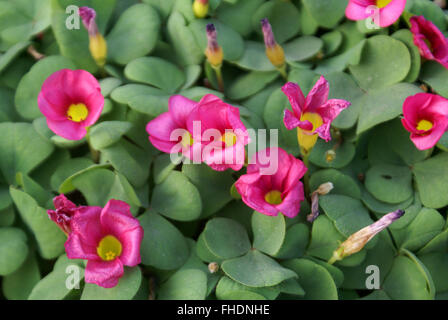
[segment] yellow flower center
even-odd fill
[[[105,261],[109,261],[113,260],[121,255],[122,251],[122,246],[119,240],[115,237],[111,235],[107,235],[100,241],[98,246],[97,249],[97,253],[101,258],[101,259]]]
[[[281,192],[277,190],[273,190],[268,192],[265,194],[265,201],[270,204],[275,205],[281,204],[282,203]]]
[[[427,131],[433,128],[433,123],[427,120],[423,119],[424,120],[420,120],[417,125],[417,130],[420,130]]]
[[[68,109],[67,112],[67,116],[71,121],[78,122],[84,121],[88,116],[89,112],[88,109],[85,104],[81,103],[77,103],[79,104],[71,104]]]
[[[376,4],[379,9],[380,7],[380,9],[385,7],[393,0],[377,0]]]
[[[226,132],[223,136],[222,134],[221,140],[225,143],[226,147],[231,147],[235,145],[237,141],[237,136],[232,132]]]
[[[314,127],[310,130],[305,130],[298,127],[297,130],[297,137],[299,145],[304,151],[309,152],[313,148],[316,143],[318,138],[318,134],[308,134],[313,132],[323,124],[323,120],[319,114],[315,113],[311,113],[307,112],[307,113],[302,114],[300,120],[303,121],[309,121]]]
[[[186,132],[182,137],[181,143],[184,148],[191,146],[195,143],[194,142],[192,135],[188,132]]]

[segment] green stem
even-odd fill
[[[215,71],[219,89],[222,92],[224,92],[224,84],[221,69],[221,67],[214,68]]]
[[[86,138],[91,154],[92,158],[94,162],[95,163],[99,163],[100,156],[100,152],[98,150],[94,149],[91,143],[90,138],[90,127],[87,127],[87,131]]]
[[[327,263],[331,265],[335,263],[338,259],[334,256],[332,256],[328,261]]]
[[[287,76],[286,64],[285,64],[282,66],[277,68],[277,69],[284,79],[287,81],[288,75]]]
[[[304,176],[304,189],[306,198],[310,201],[310,189],[309,180],[310,178],[309,169],[308,169]],[[309,157],[310,151],[306,151],[305,149],[301,148],[301,151],[302,159],[306,167],[309,168]]]

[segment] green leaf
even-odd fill
[[[133,188],[122,174],[101,168],[93,170],[88,170],[78,175],[72,179],[72,185],[83,194],[90,206],[97,206],[104,207],[110,199],[121,200],[127,203],[131,206],[131,211],[135,216],[141,204]]]
[[[313,174],[310,179],[310,187],[311,191],[315,190],[322,184],[327,182],[331,182],[334,187],[330,192],[333,194],[345,195],[357,199],[361,199],[361,191],[359,187],[353,179],[349,176],[344,174],[337,170],[333,169],[323,169],[325,170],[320,170],[314,173]]]
[[[337,139],[333,139],[326,143],[323,139],[318,139],[317,143],[313,148],[310,154],[310,162],[320,167],[333,168],[340,168],[344,167],[350,163],[355,155],[355,148],[353,144],[347,141],[343,141],[339,146],[336,146],[338,143]],[[335,153],[335,158],[330,162],[327,161],[326,154],[328,150],[333,150]]]
[[[221,22],[214,20],[196,19],[188,26],[192,32],[198,45],[201,50],[201,52],[205,52],[207,46],[206,27],[207,24],[212,23],[214,24],[216,29],[217,35],[217,40],[223,51],[224,59],[228,61],[233,61],[238,59],[242,56],[244,49],[244,43],[242,37],[234,30],[230,27]]]
[[[177,272],[164,283],[160,287],[157,298],[160,300],[203,300],[206,298],[207,288],[207,276],[203,271],[196,269],[188,269],[186,270],[181,270]]]
[[[6,298],[10,300],[26,300],[31,292],[34,286],[38,283],[41,278],[39,268],[34,252],[29,252],[27,258],[20,268],[14,272],[4,277],[2,284],[3,293]]]
[[[84,272],[83,263],[78,260],[69,260],[65,254],[59,257],[54,266],[54,269],[37,283],[29,295],[28,300],[61,300],[67,297],[70,293],[80,290],[75,288],[71,289],[67,288],[66,282],[70,275],[75,275],[75,272],[79,272],[79,282],[84,278]],[[73,281],[77,279],[77,277],[73,277]],[[76,285],[76,283],[69,283],[72,285]]]
[[[159,32],[161,22],[156,10],[149,5],[141,3],[132,6],[122,13],[119,19],[111,31],[106,38],[108,47],[108,58],[119,64],[124,65],[135,59],[146,55],[151,52],[157,43]]]
[[[413,169],[414,174],[421,200],[424,206],[431,208],[441,208],[448,205],[448,195],[446,191],[448,187],[448,153],[442,153],[422,162],[416,163]]]
[[[446,30],[447,25],[446,16],[443,10],[436,3],[428,1],[420,0],[414,0],[410,12],[416,15],[422,15],[428,20],[435,24],[442,31]]]
[[[199,192],[202,202],[202,210],[201,217],[204,218],[209,216],[224,207],[231,199],[229,192],[229,190],[235,181],[234,180],[229,172],[218,172],[213,170],[205,164],[183,164],[182,169],[182,173],[195,185]]]
[[[329,194],[321,197],[320,196],[319,203],[325,213],[334,223],[338,231],[346,237],[348,237],[363,228],[373,223],[372,219],[371,219],[367,210],[363,205],[360,200],[354,199],[344,195]]]
[[[444,66],[439,63],[435,61],[428,61],[424,63],[420,76],[420,79],[427,84],[437,93],[446,98],[448,98],[448,89],[446,86],[448,79],[448,70]]]
[[[436,291],[439,292],[448,291],[448,280],[445,276],[445,271],[448,266],[448,254],[440,252],[436,252],[434,253],[426,254],[418,257],[421,261],[426,267],[431,275],[432,279],[433,279]]]
[[[189,256],[189,249],[186,240],[179,230],[167,220],[155,212],[151,211],[147,211],[142,215],[139,218],[141,225],[145,231],[141,246],[142,263],[163,270],[174,270],[179,268],[185,263]]]
[[[269,1],[261,5],[256,11],[251,13],[253,30],[255,30],[261,35],[261,27],[260,20],[264,18],[268,18],[277,42],[282,43],[297,35],[300,29],[300,13],[296,6],[292,2],[276,1]]]
[[[341,242],[345,240],[344,236],[337,230],[333,222],[325,215],[320,215],[313,223],[310,243],[307,250],[307,254],[324,260],[327,260],[331,258],[334,250],[336,250]]]
[[[70,158],[69,160],[65,161],[59,166],[55,170],[51,176],[50,183],[53,190],[57,191],[60,187],[68,178],[81,171],[93,165],[93,161],[87,158]]]
[[[220,300],[263,300],[268,299],[273,300],[277,297],[280,292],[276,287],[256,288],[246,286],[239,283],[225,276],[223,276],[219,281],[216,287],[216,297]]]
[[[18,269],[19,269],[26,259],[28,254],[27,236],[20,228],[0,228],[0,275],[5,276],[11,274]]]
[[[377,199],[366,190],[363,190],[362,197],[361,199],[366,207],[370,210],[376,213],[384,214],[395,211],[399,209],[403,210],[409,207],[414,200],[414,196],[402,202],[395,204],[386,203],[381,201]]]
[[[181,65],[196,65],[201,63],[204,58],[204,53],[201,48],[197,43],[194,35],[190,28],[186,24],[185,18],[178,11],[173,11],[167,22],[167,33],[178,59]]]
[[[52,259],[58,257],[64,250],[64,244],[67,238],[54,222],[49,219],[46,210],[39,206],[34,199],[27,194],[10,186],[10,194],[21,216],[21,217],[31,230],[35,236],[39,249],[40,255],[46,259]]]
[[[272,71],[276,69],[269,60],[266,55],[265,51],[265,47],[262,43],[251,41],[245,41],[244,45],[245,49],[243,55],[237,60],[233,62],[238,66],[244,69],[258,71]]]
[[[344,17],[346,5],[345,1],[333,0],[303,0],[304,5],[313,19],[321,26],[327,28],[334,28],[340,20]]]
[[[4,54],[0,54],[0,73],[21,53],[26,47],[30,45],[30,42],[26,41],[25,41],[17,43],[10,48]],[[1,16],[0,18],[0,25],[1,23]]]
[[[392,34],[392,37],[403,42],[407,47],[410,53],[411,59],[411,67],[409,72],[404,81],[409,82],[415,82],[419,75],[421,67],[421,60],[420,53],[418,47],[414,45],[413,38],[413,34],[409,30],[405,29],[401,29]]]
[[[321,37],[324,43],[323,51],[324,51],[325,56],[328,56],[335,53],[339,48],[342,43],[343,37],[341,32],[337,30],[336,30],[323,34]]]
[[[427,280],[420,270],[418,265],[409,258],[402,256],[397,256],[394,260],[392,268],[389,273],[382,286],[384,290],[392,299],[403,300],[429,300],[433,298],[428,290]]]
[[[42,116],[37,103],[37,98],[43,83],[50,75],[59,70],[64,69],[75,69],[75,65],[71,61],[64,57],[60,56],[50,56],[39,61],[35,64],[33,66],[30,70],[21,80],[18,86],[15,97],[15,103],[17,107],[17,112],[23,117],[29,120],[31,120]]]
[[[409,250],[416,251],[421,248],[432,239],[441,232],[445,224],[445,221],[438,211],[433,209],[423,208],[418,214],[412,222],[407,226],[406,231],[404,238],[401,243],[401,247]]]
[[[141,284],[143,280],[142,273],[138,266],[133,268],[125,267],[123,276],[119,280],[118,284],[112,288],[104,288],[92,283],[86,283],[81,296],[81,300],[131,300],[136,294],[139,289]]]
[[[172,171],[163,182],[155,186],[152,196],[151,207],[157,212],[171,219],[182,221],[191,221],[199,218],[202,210],[202,204],[200,194],[197,188],[190,182],[189,182],[187,177],[178,171]]]
[[[132,125],[131,123],[122,121],[106,121],[98,124],[91,128],[89,132],[89,139],[92,147],[96,150],[101,150],[119,141],[121,137],[125,134],[131,129]]]
[[[339,72],[343,71],[348,67],[352,65],[356,65],[360,62],[362,54],[366,42],[367,41],[363,40],[348,50],[340,54],[325,60],[316,67],[315,72],[323,74],[329,74],[333,72],[339,71]]]
[[[288,228],[282,245],[279,251],[275,255],[276,258],[283,259],[287,259],[298,258],[304,255],[309,242],[310,234],[308,227],[304,224],[300,223],[296,223]]]
[[[225,261],[222,265],[222,270],[232,279],[244,285],[251,287],[268,287],[276,285],[287,279],[298,277],[294,272],[281,266],[274,260],[254,249],[248,252],[245,256]]]
[[[322,266],[312,261],[305,259],[295,259],[293,260],[289,260],[283,263],[284,266],[294,271],[298,275],[300,284],[303,288],[305,292],[304,300],[338,300],[338,295],[337,288],[331,274]]]
[[[252,31],[252,23],[251,19],[248,19],[264,1],[262,0],[247,0],[243,1],[238,1],[234,3],[225,2],[221,2],[216,12],[216,14],[219,20],[232,27],[236,31],[244,37],[248,36]]]
[[[126,77],[137,82],[146,83],[171,93],[176,92],[185,81],[185,76],[179,68],[173,64],[158,57],[142,57],[131,61],[126,67],[124,71]]]
[[[400,83],[377,90],[372,90],[365,94],[360,102],[363,106],[359,118],[357,130],[357,135],[367,130],[380,123],[394,119],[402,113],[402,107],[404,100],[408,97],[417,93],[422,92],[421,89],[414,85],[406,83]]]
[[[58,193],[68,193],[76,189],[76,188],[72,183],[72,182],[75,177],[80,175],[87,171],[94,170],[98,168],[109,168],[112,166],[109,164],[106,164],[102,165],[92,165],[73,174],[64,180],[60,185],[58,189]],[[65,162],[61,162],[61,166],[63,163]]]
[[[276,79],[279,75],[278,71],[266,72],[253,71],[242,76],[234,80],[227,90],[227,96],[231,99],[235,100],[239,100],[247,98],[259,92],[267,85]]]
[[[219,218],[214,218],[208,221],[203,232],[205,244],[213,254],[221,259],[228,259],[240,256],[248,252],[251,247],[247,233],[243,226],[237,222],[231,219],[218,217]]]
[[[411,59],[409,51],[406,46],[400,41],[384,35],[378,35],[370,38],[366,41],[366,45],[363,51],[362,58],[359,65],[353,66],[349,68],[355,78],[363,89],[372,89],[385,88],[402,80],[408,75],[411,65]]]
[[[0,3],[0,28],[2,31],[0,37],[0,51],[4,51],[3,49],[8,48],[17,43],[23,41],[25,41],[47,28],[50,24],[50,19],[51,11],[50,0],[36,0],[31,4],[25,0],[10,1],[2,0]]]
[[[379,165],[375,165],[368,170],[366,174],[365,184],[366,188],[374,197],[383,202],[394,204],[405,201],[413,195],[412,182],[412,175],[410,169],[407,167],[383,164]]]
[[[287,43],[283,46],[285,53],[285,57],[288,62],[291,61],[295,62],[298,61],[304,61],[309,59],[313,57],[322,49],[323,45],[323,41],[319,38],[311,36],[304,36],[295,39]]]
[[[285,239],[286,233],[286,227],[284,215],[280,214],[275,217],[265,215],[254,210],[252,217],[252,228],[254,236],[253,247],[267,254],[274,256],[279,252]]]

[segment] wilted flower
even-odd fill
[[[107,56],[107,45],[106,41],[99,31],[95,20],[96,16],[96,13],[94,9],[87,7],[80,7],[79,10],[79,14],[86,29],[87,29],[89,37],[89,49],[93,58],[100,67],[104,66]]]
[[[62,69],[49,76],[45,81],[38,96],[38,105],[40,110],[46,118],[48,126],[54,133],[66,139],[73,140],[81,140],[87,133],[86,128],[94,124],[100,116],[104,105],[104,98],[101,93],[101,89],[99,84],[95,77],[85,70],[76,70]]]
[[[188,131],[193,133],[193,140],[202,142],[202,160],[213,169],[218,171],[222,171],[230,168],[236,171],[240,170],[244,164],[245,156],[245,147],[250,141],[249,135],[246,128],[240,118],[240,114],[239,109],[224,102],[216,96],[209,94],[204,96],[191,113],[188,119],[187,124]],[[200,130],[194,130],[195,124],[200,124]]]
[[[216,273],[219,269],[219,264],[215,262],[211,262],[210,264],[209,262],[208,268],[210,273]]]
[[[339,114],[342,110],[348,107],[351,103],[345,100],[337,99],[328,100],[329,90],[329,84],[325,78],[321,76],[306,98],[306,100],[300,88],[297,84],[290,82],[286,83],[282,88],[282,90],[288,98],[292,107],[293,111],[286,109],[284,115],[284,123],[287,129],[290,130],[297,127],[297,132],[298,142],[301,148],[305,153],[309,153],[317,141],[318,136],[327,141],[331,140],[330,129],[331,123]]]
[[[405,211],[401,210],[396,211],[392,212],[385,215],[380,219],[374,223],[360,230],[353,234],[336,249],[333,253],[333,255],[329,262],[331,264],[353,254],[358,252],[378,233],[387,228],[390,224],[404,215]]]
[[[305,199],[303,185],[300,179],[306,174],[307,169],[301,160],[296,159],[293,155],[289,154],[281,148],[268,148],[255,154],[247,169],[247,174],[241,176],[236,183],[235,186],[242,197],[243,202],[250,207],[259,212],[271,216],[276,216],[281,213],[290,218],[294,217],[299,213],[301,202]],[[271,166],[272,161],[277,161],[277,167],[274,174],[263,174],[262,169]]]
[[[219,45],[217,41],[217,35],[215,27],[213,24],[207,24],[206,29],[208,44],[205,53],[208,61],[213,68],[217,68],[221,67],[223,60],[223,51],[221,47]]]
[[[196,18],[203,18],[207,16],[209,8],[209,1],[207,0],[194,0],[193,7],[193,13],[195,14]]]
[[[434,60],[438,62],[448,69],[448,41],[444,35],[431,21],[427,20],[422,16],[414,16],[410,18],[411,28],[413,35],[414,44],[418,47],[421,55],[428,60]]]
[[[328,194],[334,187],[333,183],[329,182],[327,182],[322,184],[312,193],[311,198],[311,212],[307,217],[308,222],[313,222],[319,215],[319,196]]]
[[[85,283],[93,283],[106,288],[115,287],[125,271],[123,265],[132,267],[137,265],[141,262],[140,247],[144,232],[138,220],[132,216],[129,205],[123,201],[115,200],[110,200],[104,208],[96,207],[81,207],[75,216],[71,219],[71,231],[65,244],[66,253],[69,259],[81,259],[88,260],[85,271]]]
[[[266,49],[266,54],[271,63],[276,67],[280,68],[284,67],[285,63],[285,57],[283,48],[276,42],[271,26],[267,18],[261,19],[262,31],[264,36],[264,40]]]
[[[79,209],[74,203],[69,200],[62,194],[61,194],[53,199],[54,207],[55,205],[55,210],[47,210],[48,215],[51,220],[56,223],[59,227],[64,233],[69,234],[71,230],[70,225],[71,220],[75,214]]]
[[[448,100],[440,96],[427,93],[419,93],[415,95],[408,97],[403,104],[403,113],[404,117],[401,121],[406,130],[411,133],[410,138],[419,150],[424,150],[432,148],[439,140],[448,128]]]
[[[406,4],[406,0],[350,0],[345,12],[347,18],[351,20],[363,20],[372,16],[372,10],[370,10],[370,6],[374,6],[378,8],[378,15],[374,21],[378,23],[380,27],[387,27],[391,25],[397,21],[403,12]]]

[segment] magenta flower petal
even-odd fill
[[[89,207],[82,207],[74,217],[71,222],[71,227],[72,231],[80,235],[82,239],[82,241],[91,246],[96,246],[99,242],[103,236],[102,227],[101,228],[100,217],[102,209],[103,208],[99,207],[87,206]]]
[[[96,260],[100,260],[97,254],[96,246],[90,245],[84,241],[79,233],[73,232],[69,234],[67,241],[66,240],[65,245],[64,244],[68,259],[77,259]]]
[[[300,87],[296,84],[291,82],[287,82],[282,88],[282,90],[289,100],[294,113],[296,116],[300,115],[305,107],[306,103],[306,100],[302,91]]]
[[[325,104],[328,99],[329,91],[329,85],[327,80],[322,76],[321,76],[314,86],[310,91],[306,98],[306,106],[302,112],[316,112],[316,109],[320,107]]]
[[[300,181],[307,169],[301,161],[280,148],[269,148],[258,152],[253,157],[247,169],[247,174],[241,176],[234,185],[240,194],[244,203],[258,212],[271,216],[275,216],[280,212],[289,217],[293,217],[297,215],[300,209],[300,202],[304,200],[303,184]],[[264,174],[265,170],[271,167],[272,163],[277,163],[277,168],[273,174]]]
[[[345,11],[346,17],[351,20],[363,20],[367,18],[372,14],[366,10],[367,7],[371,5],[375,5],[377,1],[373,0],[351,0],[348,4]]]
[[[403,12],[406,4],[406,0],[392,0],[392,1],[385,6],[386,7],[379,8],[379,27],[387,27],[391,25],[397,21]],[[351,20],[363,20],[367,18],[372,16],[374,10],[368,10],[369,6],[377,6],[377,1],[373,0],[349,0],[349,2],[345,12],[347,18]]]
[[[100,219],[103,232],[114,235],[118,237],[127,233],[128,232],[140,227],[140,223],[137,219],[133,217],[130,211],[130,206],[126,203],[122,201],[113,199],[108,202],[104,208],[101,213]]]
[[[170,139],[171,135],[174,130],[179,128],[177,124],[174,121],[171,112],[165,112],[160,115],[156,118],[152,120],[147,124],[146,129],[147,133],[149,134],[150,138],[155,138],[159,140],[166,142],[164,143],[176,144],[177,142]]]
[[[331,99],[317,109],[317,113],[322,117],[323,121],[323,125],[315,130],[323,140],[327,141],[331,140],[330,129],[332,121],[340,114],[340,112],[351,105],[351,103],[345,100],[339,99]]]
[[[448,64],[448,41],[444,35],[431,21],[427,20],[422,16],[414,16],[410,18],[411,27],[411,31],[413,35],[414,44],[418,47],[421,55],[425,58],[429,60],[434,60],[440,63],[447,68]]]
[[[290,218],[294,218],[300,211],[301,202],[305,200],[303,185],[301,182],[295,184],[294,188],[290,190],[285,196],[282,203],[276,206],[277,210],[282,213],[286,216]]]
[[[118,259],[111,261],[97,261],[89,260],[86,267],[85,272],[85,283],[93,283],[105,288],[111,288],[117,285],[119,280],[122,276],[124,272],[123,263]]]
[[[177,126],[185,128],[188,116],[197,104],[198,103],[194,101],[180,95],[175,95],[170,97],[169,102],[169,112],[172,116],[173,121],[175,122]]]
[[[71,221],[74,216],[80,208],[77,207],[74,203],[69,200],[62,193],[60,195],[54,198],[53,201],[56,210],[47,210],[47,213],[50,219],[57,224],[62,231],[67,234],[71,231],[71,226],[70,228]]]
[[[80,140],[87,134],[86,127],[93,125],[98,119],[103,109],[104,103],[104,98],[101,93],[101,89],[99,84],[95,77],[85,70],[76,70],[62,69],[49,76],[44,82],[38,97],[38,105],[40,110],[46,118],[49,128],[56,134],[66,139],[73,140]]]
[[[415,95],[408,97],[403,104],[403,113],[404,117],[402,121],[404,128],[411,133],[411,139],[418,149],[423,150],[432,148],[438,141],[447,129],[448,127],[448,100],[440,96],[427,93],[419,93]]]
[[[406,0],[393,0],[385,7],[380,9],[379,26],[382,27],[387,27],[395,23],[400,17],[403,12],[406,5]]]
[[[140,248],[144,233],[143,228],[139,226],[139,227],[133,229],[121,235],[120,239],[123,245],[123,250],[121,256],[120,254],[120,259],[124,265],[132,267],[137,265],[141,263]]]

